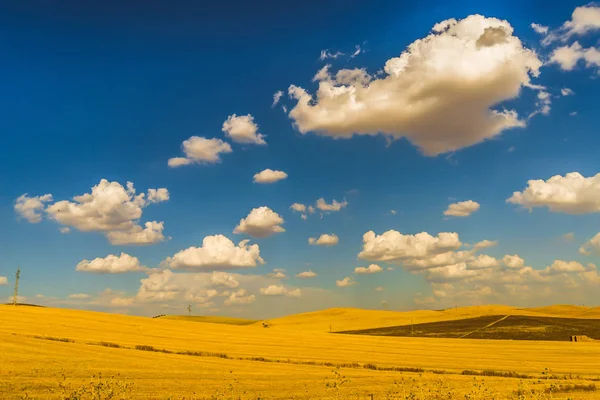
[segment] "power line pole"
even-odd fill
[[[16,279],[15,284],[13,296],[13,305],[17,306],[18,294],[18,288],[20,276],[20,268],[18,268],[16,273],[15,275]]]
[[[188,309],[188,316],[191,316],[191,304],[188,304],[187,311]]]

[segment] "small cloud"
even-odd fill
[[[575,116],[579,113],[576,111],[572,111],[574,112],[570,112],[569,115],[571,116]]]
[[[266,136],[258,132],[259,127],[254,121],[254,117],[250,114],[237,116],[236,114],[231,114],[223,124],[222,129],[226,136],[237,143],[244,144],[266,145],[267,143],[264,139]]]
[[[561,95],[563,96],[567,96],[574,95],[574,92],[569,88],[565,88],[561,89]]]
[[[318,239],[313,237],[308,238],[308,243],[311,245],[329,246],[333,246],[338,244],[339,243],[339,239],[337,235],[333,234],[322,234]]]
[[[337,50],[335,53],[334,53],[327,49],[321,51],[319,59],[322,61],[329,58],[336,59],[341,56],[345,54]]]
[[[280,296],[297,297],[301,297],[301,291],[299,288],[292,290],[290,290],[281,285],[269,285],[268,287],[260,289],[260,293],[265,296]]]
[[[40,196],[29,197],[27,193],[17,198],[16,203],[15,201],[14,209],[20,217],[25,219],[31,223],[37,223],[41,222],[42,218],[41,212],[44,208],[44,203],[54,200],[52,194],[47,194]]]
[[[467,217],[480,209],[480,203],[470,200],[451,204],[446,208],[448,209],[444,211],[443,215],[447,216],[462,217]]]
[[[341,280],[336,280],[336,286],[339,287],[346,287],[351,286],[356,284],[356,282],[351,279],[353,278],[349,277],[346,277]]]
[[[367,267],[356,267],[354,271],[357,274],[373,274],[378,273],[383,271],[383,269],[378,265],[376,264],[372,264]]]
[[[385,291],[385,288],[382,286],[378,286],[374,288],[374,290],[379,292],[384,291]]]
[[[487,240],[480,241],[473,245],[473,247],[475,250],[486,249],[484,248],[494,247],[498,245],[498,241],[492,241],[485,239]]]
[[[512,146],[506,151],[509,152],[514,152],[516,148],[514,147],[516,146]]]
[[[288,277],[285,274],[285,270],[283,269],[274,269],[272,272],[268,273],[267,274],[268,277],[276,279],[283,279]]]
[[[574,232],[570,232],[563,235],[562,234],[562,239],[568,242],[572,242],[574,239]]]
[[[307,270],[309,271],[304,271],[297,274],[296,273],[296,277],[303,278],[312,278],[317,276],[317,274],[311,270]]]
[[[139,259],[122,252],[119,256],[111,254],[103,258],[96,258],[91,261],[85,259],[78,263],[76,267],[76,271],[103,274],[118,274],[130,272],[144,272],[148,270],[145,266],[141,265]]]
[[[283,91],[279,90],[273,95],[273,99],[272,108],[276,106],[279,102],[283,95]]]
[[[355,46],[355,51],[350,57],[350,58],[354,58],[360,54],[365,52],[364,51],[359,44]]]
[[[285,172],[277,170],[266,169],[255,174],[253,178],[253,183],[265,184],[269,184],[274,183],[287,178],[289,176]]]
[[[63,227],[59,228],[60,233],[65,234],[67,234],[71,232],[70,228],[68,227]]]
[[[168,159],[168,166],[174,168],[186,165],[197,164],[215,164],[221,162],[221,154],[231,153],[232,149],[230,145],[220,139],[214,138],[208,139],[203,137],[193,136],[183,142],[181,146],[186,157],[176,157]]]
[[[325,198],[321,198],[317,200],[316,205],[317,208],[322,211],[332,211],[337,212],[348,205],[348,202],[345,200],[341,202],[338,202],[334,199],[331,204],[329,204],[323,199]]]
[[[7,277],[0,276],[0,286],[5,285],[7,285],[8,281]]]
[[[235,228],[233,232],[235,234],[239,234],[244,233],[257,238],[265,238],[275,234],[285,232],[285,229],[280,225],[284,223],[284,219],[277,213],[268,207],[264,206],[252,209],[246,218],[241,219],[239,224]]]
[[[541,24],[532,23],[530,26],[535,32],[542,35],[546,35],[548,32],[549,28],[547,26],[539,25]]]
[[[70,294],[68,297],[68,298],[73,299],[86,299],[90,298],[90,295],[88,294],[78,293],[76,294]]]

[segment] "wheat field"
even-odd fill
[[[440,399],[463,398],[469,392],[473,399],[507,399],[523,388],[541,393],[554,386],[594,385],[600,376],[600,343],[587,343],[354,336],[328,333],[329,325],[338,330],[393,325],[405,321],[433,322],[436,312],[426,311],[407,313],[342,309],[296,315],[268,321],[270,328],[264,328],[261,322],[245,325],[200,322],[184,318],[150,318],[65,309],[17,306],[0,306],[0,399],[40,398],[45,399],[66,398],[60,382],[77,387],[99,373],[106,377],[119,374],[115,381],[133,385],[124,398],[154,399],[207,398],[228,398],[259,399],[320,398],[423,398]],[[437,311],[440,320],[490,314],[529,313],[536,315],[552,315],[553,309],[537,310],[520,310],[499,306]],[[600,392],[575,391],[548,397],[555,399],[598,399]],[[520,377],[476,376],[476,371],[490,370]],[[598,315],[597,310],[571,310],[573,316],[580,312],[587,318]],[[389,390],[396,392],[399,397],[389,397]],[[569,311],[558,307],[563,316]]]

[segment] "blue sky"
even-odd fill
[[[123,3],[119,6],[62,1],[54,5],[5,3],[0,13],[1,101],[0,200],[0,276],[8,279],[0,288],[0,298],[10,298],[15,268],[22,268],[21,294],[33,303],[155,315],[168,308],[181,313],[190,301],[199,312],[263,317],[335,306],[379,308],[385,300],[391,309],[434,308],[457,304],[501,303],[531,305],[565,302],[593,304],[600,284],[596,269],[600,240],[588,242],[600,231],[600,199],[598,113],[599,63],[594,56],[600,37],[599,9],[579,2],[562,2],[549,8],[542,2],[456,2],[449,6],[432,2],[311,2],[293,5],[270,1],[257,8],[244,2],[204,5],[194,2]],[[501,30],[510,42],[499,40],[490,51],[502,46],[531,58],[515,61],[506,82],[493,76],[499,88],[486,85],[482,74],[468,91],[493,100],[490,109],[514,109],[526,126],[491,130],[489,141],[478,136],[491,125],[486,121],[472,130],[476,143],[465,144],[460,135],[472,128],[478,103],[458,100],[470,82],[459,57],[439,72],[454,86],[433,85],[426,98],[450,103],[422,118],[408,115],[406,124],[398,116],[420,106],[388,89],[385,73],[377,74],[389,60],[399,56],[410,44],[431,34],[437,23],[453,18],[460,21],[475,14],[505,21],[515,31]],[[138,194],[153,188],[167,188],[169,199],[142,207],[142,216],[131,223],[164,222],[164,239],[143,245],[111,245],[106,230],[81,231],[84,222],[58,224],[46,207],[89,192],[104,179],[124,186],[132,181]],[[233,269],[208,263],[183,269],[166,265],[164,260],[215,235],[259,245],[265,264]],[[362,86],[335,81],[337,70],[367,71],[370,87],[391,98],[377,117],[316,96],[318,86]],[[432,241],[425,254],[409,257],[398,252],[422,251],[416,241],[388,238],[390,247],[359,259],[366,231],[381,235],[390,229],[411,236],[425,231],[435,239],[440,232],[458,233],[461,243],[445,250]],[[183,142],[193,136],[223,141],[231,147],[219,160],[169,168],[168,159],[184,156]],[[262,237],[232,231],[253,209],[265,206],[282,217],[285,231]],[[149,270],[118,273],[75,271],[79,262],[123,253],[135,257]],[[225,121],[233,115],[251,115],[267,145],[244,143],[221,130]],[[51,194],[53,199],[36,209],[41,221],[32,223],[15,209],[22,194],[33,197]],[[314,206],[319,198],[348,204],[335,212],[308,214],[306,221],[289,207],[294,203]],[[444,216],[450,204],[471,200],[480,206],[468,216]],[[288,178],[269,184],[253,183],[253,175],[266,169],[284,171]],[[302,110],[299,100],[287,95],[291,84],[304,88],[314,101]],[[214,270],[232,274],[236,287],[210,286]],[[309,245],[307,238],[334,233],[340,241],[332,246]],[[473,254],[455,254],[484,239],[498,244]],[[539,93],[548,93],[551,109],[527,119],[528,114],[540,109]],[[414,267],[438,254],[454,257],[454,262]],[[480,253],[495,258],[496,265],[480,269],[473,264]],[[426,84],[433,75],[420,75],[418,62],[437,61],[413,55],[416,76]],[[354,268],[377,263],[382,272],[357,275]],[[558,174],[563,180],[526,189],[530,179],[547,180]],[[421,90],[399,80],[393,88],[405,93]],[[524,263],[510,268],[503,256],[518,255]],[[532,56],[540,61],[537,78],[527,69]],[[313,82],[313,75],[330,63],[329,76]],[[566,176],[575,171],[587,179],[582,187]],[[522,203],[506,203],[516,190],[526,195]],[[499,92],[512,85],[519,91],[505,100]],[[418,144],[432,136],[442,148]],[[286,278],[267,277],[275,269],[284,269]],[[322,50],[345,55],[320,60]],[[307,269],[318,274],[313,278],[294,277]],[[344,288],[335,283],[351,276],[353,284]],[[374,106],[373,96],[365,91],[361,100]],[[155,295],[143,297],[144,279]],[[546,33],[535,32],[532,23],[549,27]],[[279,103],[272,107],[274,93],[284,91]],[[575,43],[582,49],[557,56]],[[163,280],[165,268],[179,276]],[[536,88],[527,87],[522,71]],[[371,132],[346,137],[365,128]],[[548,269],[558,259],[563,267]],[[198,274],[198,287],[188,283]],[[149,284],[159,279],[165,288]],[[344,112],[341,122],[332,116]],[[499,63],[492,72],[501,75]],[[573,94],[560,94],[567,87]]]

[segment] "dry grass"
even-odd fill
[[[292,394],[298,398],[336,398],[325,382],[335,366],[342,365],[343,376],[347,379],[339,393],[347,398],[367,398],[370,393],[382,400],[393,387],[418,394],[436,390],[462,397],[472,391],[474,379],[484,379],[487,392],[510,395],[519,389],[521,378],[541,396],[552,383],[547,377],[567,378],[565,374],[573,374],[572,379],[555,382],[575,387],[592,384],[590,380],[599,373],[600,345],[596,343],[568,343],[365,337],[333,335],[312,330],[274,328],[268,329],[252,325],[240,326],[157,319],[49,308],[25,308],[0,306],[0,399],[19,399],[24,392],[30,393],[30,398],[51,399],[63,373],[74,387],[85,384],[93,374],[101,373],[106,376],[120,374],[122,383],[133,384],[134,396],[127,398],[153,399],[207,396],[231,384],[231,375],[235,376],[235,385],[243,399],[289,399]],[[577,390],[567,397],[593,400],[598,393]],[[467,370],[483,377],[462,375]],[[402,377],[402,384],[394,385]],[[46,339],[50,337],[69,341]]]

